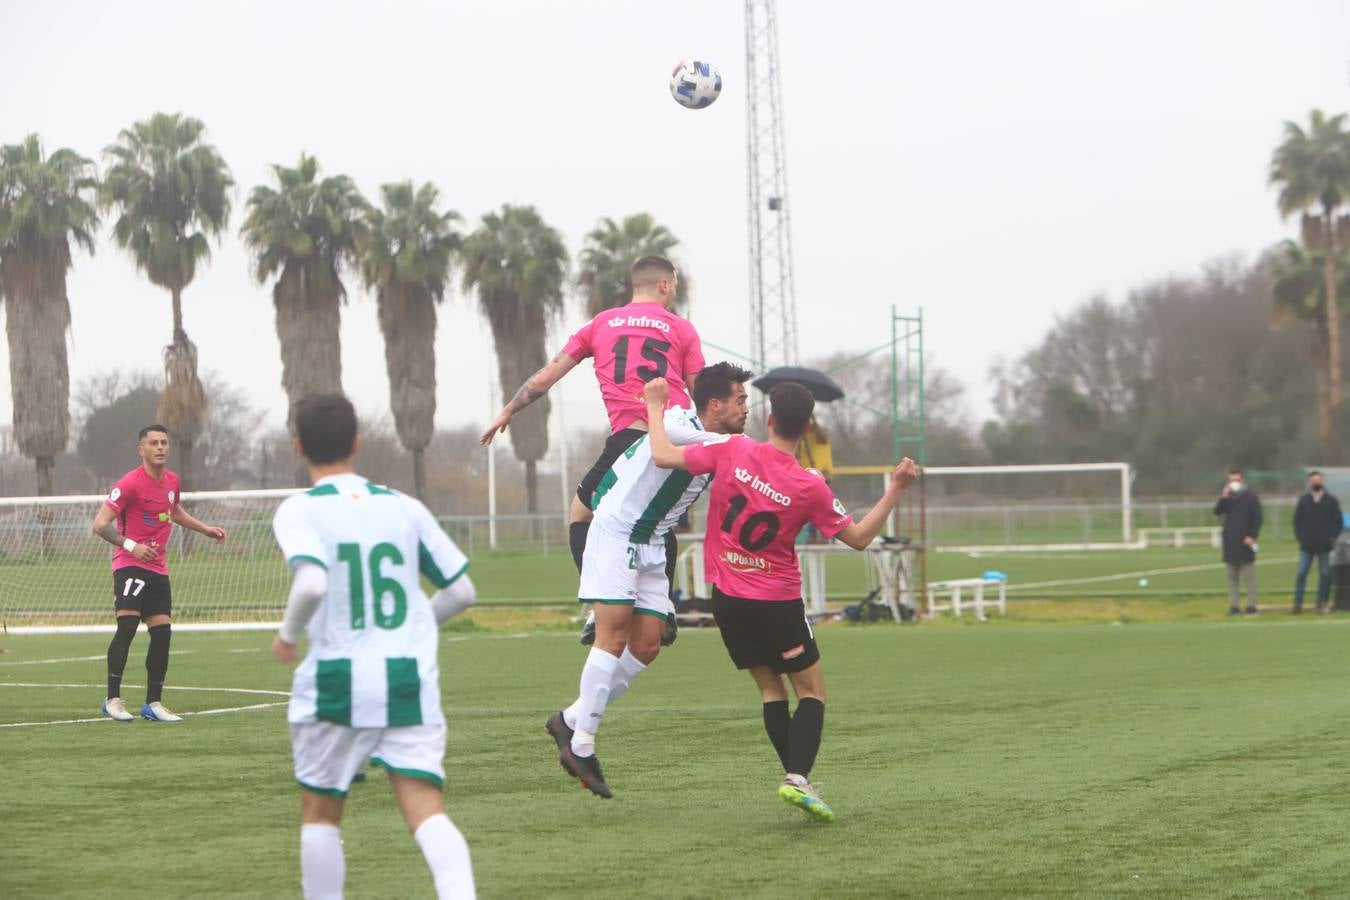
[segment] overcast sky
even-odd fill
[[[972,416],[988,415],[988,365],[1032,347],[1057,315],[1097,292],[1121,299],[1130,287],[1235,251],[1250,256],[1293,231],[1277,217],[1266,170],[1284,119],[1304,120],[1309,109],[1350,110],[1350,6],[1345,0],[942,3],[779,2],[779,33],[802,357],[869,348],[887,335],[890,305],[924,312],[929,356],[966,384]],[[286,410],[269,288],[253,281],[237,232],[247,191],[304,151],[316,155],[326,174],[350,174],[369,198],[393,179],[432,180],[469,227],[501,203],[533,204],[564,235],[574,256],[598,218],[647,210],[683,240],[678,255],[696,285],[690,316],[707,341],[738,350],[749,345],[743,4],[727,0],[686,0],[680,4],[610,0],[460,0],[456,2],[40,3],[0,0],[0,143],[37,131],[50,152],[65,145],[96,159],[120,129],[159,110],[202,118],[238,182],[230,231],[185,294],[185,320],[203,366],[240,387],[279,425]],[[139,276],[128,257],[104,239],[96,257],[78,256],[70,277],[72,382],[109,367],[155,369],[171,333],[169,297]],[[459,292],[442,306],[438,339],[438,426],[487,421],[492,342],[472,299]],[[386,410],[388,386],[373,300],[353,283],[342,331],[345,388],[367,414]],[[666,81],[676,59],[714,60],[725,78],[721,98],[709,109],[688,112],[671,101]],[[604,427],[603,413],[588,364],[568,377],[561,390],[567,426]],[[0,422],[11,417],[9,372],[0,366]],[[549,343],[557,348],[581,318],[573,311]]]

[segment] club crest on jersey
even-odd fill
[[[771,565],[768,560],[726,548],[721,555],[722,560],[734,571],[743,572],[760,572],[766,574],[771,573]]]
[[[750,489],[785,507],[791,506],[792,501],[791,497],[774,489],[770,483],[762,480],[756,475],[743,467],[736,467],[733,472],[734,477],[741,483],[748,485]]]
[[[175,501],[175,492],[171,490],[167,492],[168,502],[172,505]]]
[[[115,502],[121,497],[121,493],[120,488],[115,487],[111,492],[109,496],[109,501]]]

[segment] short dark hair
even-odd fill
[[[651,284],[660,279],[674,277],[676,270],[674,264],[669,260],[661,256],[649,255],[639,259],[632,265],[630,273],[630,281],[635,288],[641,285]]]
[[[150,432],[161,432],[168,436],[169,430],[163,424],[154,423],[140,429],[138,433],[138,443],[146,437]]]
[[[1314,469],[1309,472],[1306,477],[1309,478],[1316,476],[1322,477],[1323,473],[1319,470]]]
[[[795,382],[784,382],[774,387],[769,393],[770,410],[774,420],[773,429],[779,437],[788,440],[797,440],[805,434],[814,409],[815,401],[810,392],[800,384]]]
[[[297,403],[295,411],[296,431],[303,455],[311,463],[320,465],[337,462],[348,458],[352,455],[358,427],[354,407],[343,394],[330,393],[307,396]]]
[[[1230,475],[1237,475],[1245,477],[1245,473],[1239,468],[1231,468],[1228,473]]]
[[[728,361],[722,361],[705,367],[697,374],[692,398],[697,412],[702,413],[712,399],[727,400],[732,396],[732,384],[743,384],[753,377],[753,373]]]

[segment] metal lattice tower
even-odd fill
[[[798,348],[787,180],[776,23],[776,0],[746,0],[747,120],[748,196],[750,261],[750,318],[751,352],[761,370],[772,366],[797,363]]]

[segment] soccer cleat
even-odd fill
[[[584,624],[579,637],[579,642],[584,646],[590,646],[594,644],[596,637],[596,625],[594,616],[592,614]]]
[[[1245,608],[1244,613],[1246,615],[1257,615],[1258,611],[1257,607],[1253,606],[1249,606]]]
[[[559,711],[552,715],[546,722],[546,731],[555,740],[559,753],[569,747],[574,730],[567,726],[563,713]]]
[[[593,755],[584,757],[576,756],[569,745],[559,751],[559,760],[562,766],[567,772],[581,781],[582,786],[603,799],[612,799],[612,792],[603,777],[597,757]]]
[[[831,823],[836,822],[836,817],[832,810],[820,799],[812,785],[804,781],[800,783],[786,779],[778,789],[777,794],[783,801],[800,809],[816,822]]]
[[[140,710],[140,716],[148,721],[169,723],[182,721],[182,717],[172,713],[165,708],[161,702],[157,701],[153,703],[147,703],[142,706]]]
[[[665,626],[660,641],[660,646],[667,647],[674,643],[678,635],[678,623],[675,615],[672,613],[667,615]]]
[[[104,715],[118,722],[130,722],[134,721],[134,716],[128,713],[122,700],[119,696],[112,698],[107,698],[102,702],[101,710]]]

